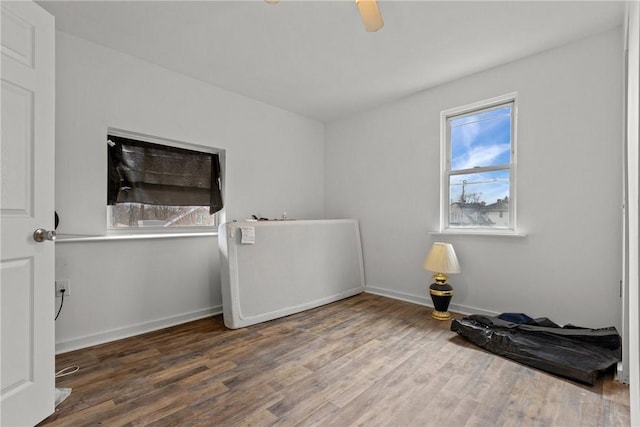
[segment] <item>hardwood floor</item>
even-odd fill
[[[211,426],[215,425],[338,426],[358,425],[383,426],[629,426],[629,388],[612,380],[612,373],[605,375],[592,387],[561,379],[483,351],[448,330],[450,323],[431,320],[429,308],[370,294],[361,295],[281,319],[238,330],[227,330],[218,316],[115,342],[56,356],[57,370],[72,365],[80,366],[79,373],[57,379],[57,387],[73,389],[72,393],[42,425],[51,426]]]

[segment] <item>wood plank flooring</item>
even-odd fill
[[[450,323],[431,320],[429,308],[370,294],[361,295],[281,319],[238,330],[227,330],[218,316],[123,340],[56,356],[57,370],[73,365],[81,366],[79,373],[57,379],[57,387],[73,388],[72,393],[41,426],[350,426],[629,426],[629,388],[614,381],[611,373],[605,375],[592,387],[561,379],[483,351],[449,330]]]

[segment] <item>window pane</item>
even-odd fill
[[[510,183],[510,171],[506,169],[496,171],[451,175],[449,179],[449,226],[454,227],[510,227],[509,205]]]
[[[193,226],[215,226],[215,214],[209,214],[209,207],[197,206],[167,206],[151,205],[136,203],[121,203],[110,207],[110,228],[162,227]]]
[[[449,120],[451,151],[451,170],[462,170],[477,167],[508,165],[511,161],[511,140],[512,104],[493,109],[453,118]]]

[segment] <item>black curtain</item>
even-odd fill
[[[177,206],[209,206],[211,215],[223,208],[221,192],[219,155],[150,143],[117,136],[108,135],[108,205],[120,203],[133,202],[154,205]]]

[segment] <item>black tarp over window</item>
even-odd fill
[[[223,208],[220,185],[220,167],[218,154],[207,153],[135,140],[118,136],[108,135],[108,205],[131,202],[154,205],[177,206],[209,206],[211,215]]]

